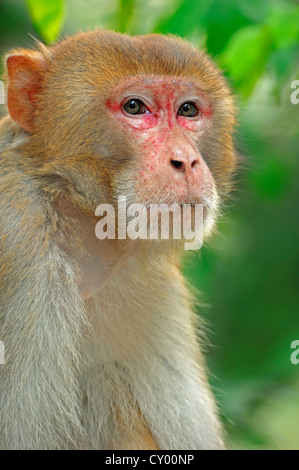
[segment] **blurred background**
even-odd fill
[[[289,0],[168,0],[0,0],[0,54],[12,47],[34,47],[33,36],[49,44],[59,37],[83,30],[101,27],[131,34],[144,34],[152,32],[171,33],[187,38],[200,48],[205,48],[223,70],[237,97],[238,113],[238,127],[236,133],[237,147],[245,166],[239,173],[236,191],[219,225],[219,232],[205,248],[187,258],[184,269],[187,279],[200,291],[198,312],[205,322],[208,341],[206,351],[211,383],[219,404],[227,432],[228,446],[233,449],[299,449],[299,366],[291,363],[291,342],[299,339],[299,105],[291,104],[292,82],[299,79],[299,2]],[[0,106],[0,113],[4,111],[4,106]]]

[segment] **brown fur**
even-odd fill
[[[34,51],[17,50],[8,55],[8,106],[11,115],[24,129],[7,117],[0,120],[0,339],[5,343],[6,365],[0,365],[0,448],[35,449],[109,448],[114,449],[223,448],[220,425],[207,381],[203,360],[198,361],[199,354],[190,297],[179,271],[181,247],[172,243],[123,243],[116,241],[99,243],[90,239],[96,223],[95,208],[102,202],[114,203],[120,193],[133,198],[132,190],[134,173],[139,151],[134,142],[108,114],[105,105],[119,83],[137,76],[182,77],[199,87],[213,105],[213,122],[197,145],[210,171],[221,202],[229,192],[236,161],[233,145],[234,110],[232,97],[220,73],[207,56],[179,38],[156,35],[133,37],[104,31],[76,34],[48,49],[44,47]],[[94,276],[96,268],[86,264],[86,259],[98,266],[97,277],[103,288],[85,302],[80,294],[80,278]],[[21,85],[28,90],[28,97],[16,91]],[[21,68],[22,84],[16,66]],[[19,111],[26,103],[26,114]]]

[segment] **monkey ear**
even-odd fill
[[[37,53],[26,53],[22,54],[9,55],[6,60],[6,64],[8,75],[8,85],[7,102],[9,114],[14,121],[27,131],[33,132],[33,122],[34,114],[46,67],[46,62],[42,55]]]

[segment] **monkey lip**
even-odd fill
[[[190,207],[191,209],[195,209],[196,207],[201,205],[205,207],[205,205],[201,203],[180,202],[166,202],[160,201],[158,202],[146,202],[143,206],[147,209],[145,210],[150,210],[151,208],[156,206],[156,207],[160,206],[165,208],[166,209],[172,210],[174,207],[184,209],[182,208]]]
[[[166,213],[172,214],[180,212],[181,216],[182,215],[189,212],[184,212],[190,210],[190,214],[192,218],[195,216],[197,207],[202,207],[202,216],[204,221],[211,215],[215,212],[211,206],[205,202],[202,201],[197,203],[192,202],[180,202],[166,203],[162,202],[156,203],[151,202],[144,205],[146,209],[147,214],[149,217],[152,211],[152,208],[156,209],[160,207],[161,209],[161,213],[165,212]],[[158,211],[159,213],[159,208]]]
[[[197,202],[191,202],[187,200],[183,202],[179,201],[181,202],[176,201],[170,202],[169,201],[165,202],[162,200],[163,201],[156,202],[152,201],[150,202],[147,201],[144,205],[147,210],[150,210],[152,206],[165,206],[163,207],[168,208],[171,210],[174,205],[178,208],[185,209],[183,208],[189,207],[193,210],[195,210],[197,206],[202,206],[204,211],[205,212],[209,210],[211,206],[207,203],[201,200]]]

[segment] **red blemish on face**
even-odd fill
[[[141,132],[145,131],[148,129],[154,128],[157,124],[157,116],[148,114],[146,114],[136,117],[128,117],[126,116],[124,117],[131,120],[129,125],[134,131]]]
[[[189,120],[184,117],[180,116],[178,116],[177,119],[178,124],[182,127],[187,130],[194,131],[198,127],[197,125],[197,121],[195,121]]]
[[[206,118],[211,118],[211,117],[213,113],[212,107],[209,105],[208,105],[204,107],[202,111],[202,116]]]
[[[120,111],[120,104],[117,102],[113,102],[113,101],[109,99],[106,103],[107,107],[111,112],[116,113],[119,111]]]

